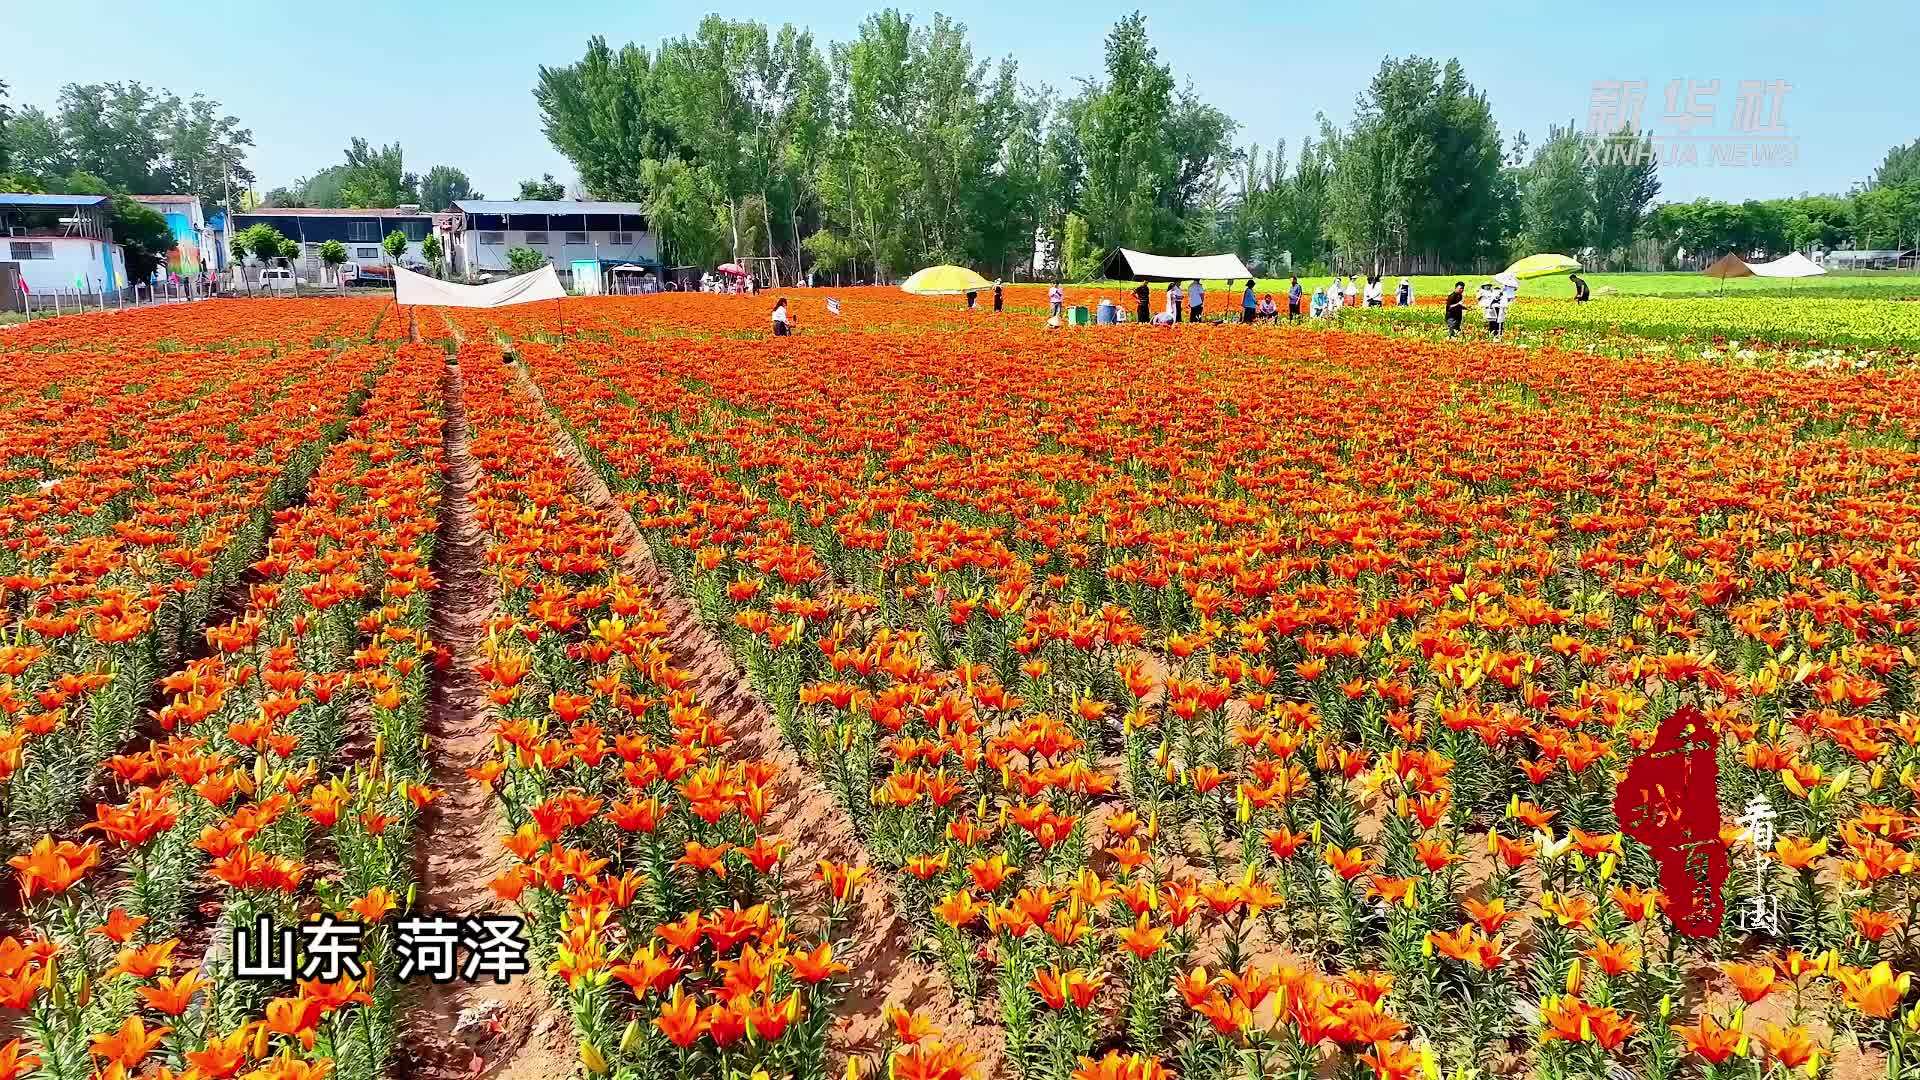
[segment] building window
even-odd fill
[[[374,241],[380,239],[378,223],[369,221],[354,221],[349,223],[349,241]]]
[[[544,232],[527,232],[525,235],[525,243],[528,245],[544,245],[548,243],[548,233]]]
[[[369,259],[374,260],[380,259],[382,255],[382,249],[377,247],[360,247],[355,249],[355,258],[365,260]]]
[[[583,231],[569,231],[564,234],[564,243],[571,245],[584,245],[588,243],[588,234]]]
[[[54,257],[51,242],[27,242],[15,241],[10,243],[11,258],[18,261],[37,260],[50,260]]]
[[[633,232],[613,232],[609,234],[609,243],[615,245],[633,245],[635,241]]]
[[[482,245],[497,246],[505,243],[505,233],[500,231],[479,231],[478,236],[478,243]]]

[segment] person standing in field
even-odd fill
[[[1446,298],[1445,317],[1449,337],[1456,337],[1460,336],[1464,315],[1464,281],[1458,281]]]
[[[1057,280],[1050,288],[1048,297],[1050,308],[1050,318],[1058,320],[1062,315],[1064,297],[1063,288]]]
[[[977,290],[970,290],[966,292],[966,309],[970,314],[975,310],[977,302]]]
[[[1574,298],[1578,304],[1590,301],[1590,290],[1586,282],[1576,273],[1569,276],[1570,283],[1574,286]]]
[[[1199,279],[1193,279],[1188,287],[1187,296],[1189,314],[1188,318],[1191,323],[1200,323],[1203,315],[1205,294],[1204,287]]]
[[[1242,324],[1252,324],[1254,321],[1257,303],[1254,291],[1253,279],[1250,277],[1246,282],[1242,299]]]
[[[1290,322],[1297,323],[1301,316],[1301,312],[1303,296],[1303,288],[1297,275],[1293,275],[1287,294],[1288,300],[1288,313]]]
[[[1404,276],[1399,281],[1396,297],[1398,306],[1411,306],[1413,297],[1411,280]]]
[[[1000,280],[996,279],[993,285],[993,310],[997,315],[1003,311],[1003,303],[1004,299],[1003,284]]]
[[[1133,292],[1136,303],[1136,322],[1146,325],[1149,321],[1150,286],[1147,282],[1141,281]]]
[[[1503,291],[1495,290],[1486,309],[1488,331],[1493,338],[1498,339],[1503,336],[1503,330],[1508,301]]]
[[[1171,316],[1171,321],[1175,324],[1180,323],[1183,297],[1179,284],[1176,280],[1168,284],[1166,292],[1166,313]]]
[[[1365,303],[1367,307],[1380,307],[1384,305],[1384,289],[1379,274],[1369,276],[1365,292]]]
[[[1476,306],[1480,309],[1487,332],[1491,335],[1495,318],[1491,309],[1499,294],[1497,288],[1490,283],[1484,283],[1479,289],[1476,298]]]
[[[1358,307],[1360,297],[1359,276],[1355,274],[1348,276],[1344,289],[1345,305],[1349,307]]]
[[[771,314],[774,336],[789,336],[794,325],[788,306],[787,298],[782,297],[777,300]]]

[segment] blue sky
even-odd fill
[[[1344,123],[1357,93],[1386,54],[1460,58],[1473,82],[1487,92],[1504,133],[1526,130],[1537,145],[1550,122],[1586,125],[1597,82],[1644,81],[1646,126],[1671,138],[1666,152],[1712,163],[1713,143],[1746,143],[1734,125],[1739,83],[1786,81],[1778,119],[1796,149],[1792,166],[1676,165],[1662,168],[1663,199],[1742,198],[1843,190],[1868,175],[1891,145],[1920,137],[1920,119],[1898,50],[1920,37],[1920,4],[1753,0],[1686,4],[1617,0],[1463,4],[1382,0],[1374,3],[1140,4],[1163,60],[1241,123],[1241,141],[1298,143],[1320,110]],[[590,34],[648,45],[691,30],[709,7],[675,3],[338,0],[299,4],[208,2],[188,5],[74,0],[19,2],[7,15],[5,79],[15,104],[51,105],[62,83],[127,78],[216,98],[255,131],[253,164],[264,188],[339,161],[350,136],[402,143],[412,171],[441,162],[461,166],[488,195],[510,197],[518,179],[548,171],[571,181],[570,166],[546,143],[530,93],[537,67],[576,60]],[[968,26],[978,55],[1015,57],[1023,79],[1071,90],[1075,76],[1098,74],[1103,32],[1128,6],[1056,0],[1037,9],[1002,3],[946,9]],[[829,1],[797,6],[742,0],[719,10],[731,17],[804,23],[822,40],[847,40],[873,6]],[[1694,132],[1716,140],[1683,139],[1663,122],[1668,83],[1720,79],[1713,119]],[[924,14],[940,9],[903,3],[902,10]]]

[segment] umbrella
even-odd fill
[[[743,277],[746,275],[747,271],[737,263],[730,262],[722,264],[716,268],[719,273],[732,276]]]
[[[993,284],[971,269],[953,265],[942,264],[920,270],[912,275],[900,286],[903,291],[917,295],[950,295],[991,289]]]
[[[1520,278],[1510,270],[1508,270],[1494,276],[1493,281],[1498,284],[1504,287],[1512,287],[1517,288],[1519,283]]]
[[[1506,273],[1519,280],[1523,280],[1560,274],[1580,270],[1581,266],[1577,261],[1563,254],[1542,253],[1529,256],[1518,261],[1509,267]]]

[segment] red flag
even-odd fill
[[[1714,740],[1701,713],[1687,705],[1663,721],[1649,750],[1631,762],[1615,796],[1615,813],[1626,835],[1649,846],[1660,870],[1659,884],[1667,902],[1667,911],[1679,932],[1700,938],[1718,934],[1725,905],[1721,891],[1729,870],[1729,856],[1721,839]]]

